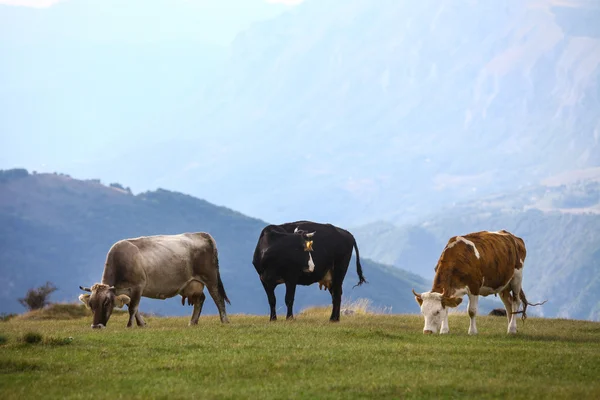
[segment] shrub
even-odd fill
[[[6,322],[13,318],[17,316],[19,314],[11,313],[0,313],[0,321],[2,322]]]
[[[25,297],[18,300],[21,304],[29,310],[35,310],[40,309],[49,304],[48,297],[49,299],[50,294],[57,290],[57,288],[51,282],[47,282],[46,284],[35,289],[29,289]]]
[[[25,343],[32,344],[36,344],[41,342],[43,338],[41,334],[36,332],[28,332],[23,336],[23,340]]]
[[[0,346],[6,344],[8,340],[6,336],[2,335],[0,335]]]

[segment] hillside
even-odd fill
[[[16,299],[23,296],[28,289],[50,280],[60,289],[51,296],[53,301],[75,301],[79,292],[78,285],[89,285],[100,280],[107,251],[114,242],[123,238],[157,234],[170,234],[193,231],[207,231],[215,237],[219,248],[222,277],[231,302],[230,312],[264,314],[269,311],[266,296],[251,262],[258,235],[266,223],[187,195],[161,190],[133,195],[128,189],[116,184],[108,187],[95,180],[82,181],[60,174],[29,174],[24,170],[0,171],[0,312],[13,312],[24,311]],[[371,284],[352,289],[358,278],[352,263],[346,279],[344,299],[370,298],[374,307],[390,309],[395,312],[416,312],[410,293],[411,287],[424,288],[423,278],[363,259],[364,274]],[[172,315],[191,314],[191,308],[181,306],[178,299],[163,301],[142,299],[141,311]],[[324,291],[320,292],[316,286],[298,288],[296,310],[300,311],[303,307],[330,303],[330,296]],[[216,312],[212,301],[206,301],[206,313]],[[282,295],[279,301],[279,308],[284,304]],[[284,293],[281,287],[277,294]]]
[[[475,202],[460,204],[425,218],[419,224],[398,226],[388,223],[375,223],[354,229],[355,235],[362,245],[362,253],[378,261],[397,266],[430,279],[435,275],[433,269],[442,250],[450,237],[475,231],[507,229],[525,240],[528,251],[524,276],[524,289],[531,300],[550,300],[540,309],[535,311],[547,316],[600,320],[600,182],[577,182],[553,187],[541,186],[519,192],[483,198]]]

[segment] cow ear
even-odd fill
[[[123,295],[116,296],[115,299],[115,307],[117,308],[121,308],[125,305],[130,303],[130,299],[127,295],[121,294]]]
[[[89,304],[89,300],[91,296],[90,294],[82,294],[79,296],[79,300],[83,303],[84,303],[87,308],[90,308]]]
[[[445,307],[452,307],[450,308],[456,307],[461,304],[462,300],[462,298],[458,297],[445,297],[443,298],[442,299],[442,305]]]
[[[415,299],[416,301],[419,305],[420,306],[422,305],[423,301],[422,297],[418,296],[415,296]]]

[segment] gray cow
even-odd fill
[[[128,303],[129,317],[127,327],[131,327],[135,318],[138,326],[144,326],[145,322],[138,311],[138,306],[142,296],[150,298],[164,299],[182,295],[182,302],[188,297],[188,303],[194,306],[190,325],[197,324],[205,298],[203,291],[205,285],[218,308],[222,324],[229,322],[226,314],[225,301],[229,302],[220,277],[216,243],[209,234],[201,232],[175,235],[152,236],[121,240],[113,245],[108,253],[101,283],[95,284],[90,288],[79,288],[92,294],[80,294],[79,298],[93,313],[93,321],[92,328],[102,328],[106,326],[114,307],[122,307]]]

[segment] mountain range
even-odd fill
[[[78,60],[79,46],[60,51],[65,36],[49,35],[44,40],[34,37],[25,47],[19,40],[13,58],[28,50],[56,52],[64,62],[49,79],[7,92],[3,106],[4,141],[20,151],[5,154],[3,168],[19,165],[38,171],[62,171],[81,178],[93,176],[108,181],[129,181],[135,193],[160,187],[184,192],[268,221],[283,222],[293,214],[306,219],[327,220],[344,225],[358,225],[383,220],[398,224],[415,221],[441,208],[491,194],[517,191],[556,175],[600,167],[600,23],[600,3],[592,0],[423,1],[307,0],[288,11],[248,26],[217,56],[198,41],[176,31],[178,20],[182,27],[199,26],[188,22],[197,14],[191,8],[169,18],[165,35],[145,35],[150,44],[123,39],[138,27],[148,29],[148,19],[105,25],[110,43],[129,43],[119,51],[97,45],[97,38],[82,36],[82,47],[91,42],[89,63]],[[22,26],[32,26],[41,14],[51,21],[61,10],[75,20],[83,20],[85,9],[78,1],[66,1],[44,15],[38,10],[20,10]],[[12,87],[24,66],[37,63],[15,63],[4,90]],[[94,1],[95,13],[101,14],[112,5]],[[20,163],[14,154],[20,154],[30,162]],[[34,150],[29,143],[41,143]]]
[[[268,223],[184,194],[161,190],[134,195],[117,182],[105,187],[99,180],[77,180],[63,174],[30,174],[24,169],[0,171],[0,312],[15,312],[24,310],[17,300],[29,289],[50,281],[60,289],[51,296],[53,301],[77,301],[80,285],[88,286],[100,281],[107,252],[113,243],[121,239],[156,234],[172,234],[184,232],[208,231],[216,240],[219,251],[221,273],[225,288],[232,303],[228,310],[232,313],[267,314],[268,301],[252,263],[252,257],[260,232]],[[370,284],[352,289],[358,280],[353,259],[345,281],[343,300],[348,302],[362,298],[370,299],[373,309],[390,312],[417,312],[418,308],[412,298],[411,289],[424,290],[426,282],[419,276],[362,258],[363,271]],[[181,306],[178,299],[162,300],[142,299],[141,311],[166,315],[179,315],[191,313],[191,308]],[[314,286],[298,288],[295,306],[297,312],[308,306],[331,304],[330,295]],[[284,306],[284,290],[280,286],[277,291],[280,311]],[[207,314],[216,312],[214,304],[208,300],[205,305]]]
[[[426,289],[436,260],[449,237],[478,230],[507,229],[524,238],[528,249],[524,286],[531,300],[550,300],[538,311],[545,316],[600,319],[598,307],[600,138],[600,5],[596,0],[419,1],[306,0],[282,13],[261,2],[236,23],[238,33],[231,42],[224,39],[230,32],[209,15],[228,15],[227,7],[208,15],[202,2],[132,1],[120,9],[116,1],[72,0],[41,10],[0,5],[0,168],[25,167],[33,173],[5,171],[1,185],[0,297],[6,305],[32,286],[52,279],[63,291],[55,294],[66,300],[75,297],[77,285],[98,281],[107,247],[123,237],[204,229],[214,234],[223,254],[224,280],[233,282],[233,291],[259,300],[233,302],[232,311],[263,313],[267,303],[247,258],[263,225],[304,219],[333,223],[354,231],[364,254],[377,262],[365,261],[365,273],[376,284],[346,292],[371,298],[378,307],[392,307],[393,311],[416,311],[407,290],[413,285]],[[299,304],[325,303],[328,296],[308,288]],[[184,312],[163,302],[150,303],[150,309],[165,313]],[[131,185],[106,186],[88,177]],[[227,0],[227,4],[248,7],[245,0]]]

